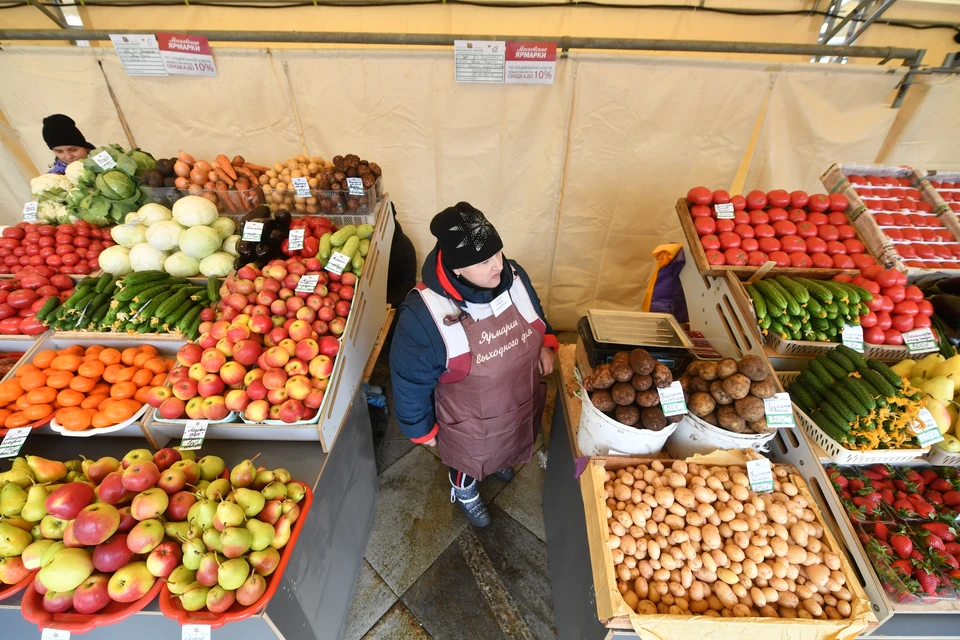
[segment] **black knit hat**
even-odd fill
[[[480,263],[492,257],[504,247],[499,235],[491,223],[487,220],[482,212],[465,202],[461,202],[453,207],[449,207],[436,215],[431,222],[430,231],[438,240],[443,262],[450,269],[462,268]]]
[[[94,145],[87,142],[73,120],[68,116],[61,114],[53,114],[43,119],[42,134],[45,142],[51,150],[59,146],[75,146],[93,149]]]

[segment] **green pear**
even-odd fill
[[[27,500],[28,494],[17,484],[11,483],[3,486],[0,490],[0,516],[10,517],[20,515],[23,507]]]
[[[943,403],[948,403],[952,401],[955,389],[955,384],[952,379],[942,376],[938,376],[927,379],[919,386],[920,390]]]
[[[173,448],[181,454],[181,459],[188,460],[196,460],[196,452],[193,450],[185,450],[178,446]]]
[[[202,529],[197,524],[186,522],[168,522],[164,524],[165,534],[176,541],[181,543],[188,540],[193,540],[202,536]]]
[[[224,501],[232,489],[230,481],[222,478],[213,481],[208,485],[204,493],[205,497],[209,500]]]
[[[27,456],[26,459],[28,466],[33,473],[37,482],[44,483],[48,483],[60,481],[66,476],[68,471],[66,465],[62,462],[50,460],[37,456]],[[70,589],[63,589],[64,592]]]
[[[293,520],[287,515],[283,515],[274,526],[275,534],[270,546],[278,550],[285,547],[290,538],[292,531]]]
[[[32,471],[21,469],[12,469],[8,471],[0,474],[0,485],[5,485],[11,483],[16,484],[22,488],[26,489],[35,483]]]
[[[1,520],[0,521],[0,557],[7,557],[20,556],[26,547],[32,543],[33,539],[29,532],[18,528]]]
[[[27,499],[21,511],[21,517],[32,522],[39,522],[47,513],[45,502],[49,494],[47,488],[42,485],[34,485],[29,488],[27,495]]]
[[[68,471],[72,471],[83,475],[82,460],[70,460],[65,463],[65,465]]]
[[[205,495],[206,491],[210,484],[210,482],[206,480],[199,480],[194,486],[197,492],[201,494],[201,495]]]
[[[253,551],[260,551],[267,548],[272,541],[275,533],[273,525],[255,519],[251,519],[246,521],[246,528],[252,533],[250,548]]]
[[[247,487],[252,484],[256,476],[256,468],[253,464],[252,460],[244,460],[233,468],[230,473],[230,480],[231,484],[237,487]]]
[[[94,567],[91,554],[86,548],[66,548],[56,554],[54,558],[41,569],[37,576],[42,585],[51,591],[70,591],[77,588],[94,572]]]
[[[196,571],[191,570],[181,564],[176,567],[166,579],[168,589],[174,595],[182,595],[195,581],[196,575]]]
[[[16,457],[12,463],[11,470],[29,471],[29,465],[28,465],[25,457]]]
[[[947,377],[953,380],[957,383],[960,383],[960,355],[956,355],[935,366],[930,374],[931,377],[942,376]]]
[[[33,526],[30,531],[32,537],[34,541],[37,541],[43,539],[42,532],[41,534],[39,522]]]
[[[289,483],[292,479],[290,472],[284,468],[278,468],[273,471],[276,481],[285,484]]]
[[[42,559],[46,551],[53,545],[58,544],[55,540],[39,540],[32,543],[25,548],[21,557],[25,567],[31,571],[40,569],[42,566]]]
[[[911,359],[906,359],[890,367],[895,373],[903,378],[907,378],[908,379],[912,377],[912,372],[916,365],[916,361]]]
[[[926,379],[930,377],[930,373],[933,369],[946,360],[943,355],[936,353],[931,353],[918,361],[911,372],[911,377]]]
[[[202,539],[206,547],[211,550],[218,552],[222,552],[223,550],[222,544],[220,538],[220,532],[213,528],[206,530],[203,534]]]
[[[189,585],[183,594],[179,596],[182,606],[184,610],[192,612],[201,610],[206,607],[206,601],[209,588],[203,586],[196,582]]]
[[[284,484],[277,481],[264,488],[261,493],[263,494],[266,500],[281,499],[281,500],[287,498],[287,486]]]
[[[42,554],[40,560],[40,564],[41,568],[46,566],[59,552],[67,548],[65,544],[61,541],[54,541],[53,544],[49,545]]]
[[[295,503],[299,503],[303,498],[306,491],[304,485],[298,482],[291,482],[286,484],[287,494],[287,498],[294,501]]]
[[[297,503],[288,499],[282,502],[281,507],[281,514],[288,517],[291,522],[295,522],[299,517],[300,513],[300,509]]]
[[[261,492],[245,488],[237,488],[234,493],[236,504],[242,508],[246,517],[250,518],[256,516],[264,507],[266,500]]]
[[[69,471],[64,479],[65,483],[69,483],[77,481],[86,481],[85,477],[79,472],[73,471]]]
[[[217,510],[217,503],[209,500],[200,500],[188,510],[188,521],[197,524],[201,529],[205,530],[212,529]]]
[[[252,488],[258,492],[271,483],[276,479],[274,472],[261,467],[257,469],[257,473]]]
[[[182,561],[183,565],[192,571],[196,571],[199,567],[200,561],[203,555],[207,553],[207,548],[202,539],[194,539],[182,543],[183,556]]]
[[[218,584],[223,588],[229,590],[235,590],[243,584],[250,572],[250,565],[242,558],[233,558],[221,564],[218,573]]]
[[[202,479],[210,482],[221,477],[226,468],[225,463],[221,457],[210,455],[202,457],[198,462],[200,469]]]
[[[944,441],[937,445],[946,451],[952,453],[960,453],[960,439],[950,434],[944,434]]]
[[[251,531],[246,528],[236,527],[227,527],[220,535],[220,541],[223,555],[230,559],[237,558],[245,554],[251,549],[252,537]]]
[[[253,573],[248,577],[240,588],[236,591],[236,599],[242,606],[250,606],[257,602],[265,592],[267,587],[265,579],[260,575]]]
[[[215,529],[222,531],[228,527],[234,527],[242,524],[245,518],[243,510],[240,506],[234,503],[225,501],[218,504],[215,517],[213,523]]]

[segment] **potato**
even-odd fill
[[[736,433],[752,433],[752,431],[748,428],[744,419],[738,415],[734,407],[728,405],[719,407],[717,414],[720,427]]]
[[[738,415],[748,422],[754,422],[765,418],[765,409],[763,400],[754,396],[749,395],[735,400],[734,406]],[[615,394],[613,399],[617,400]],[[731,376],[728,381],[733,379]],[[617,390],[615,385],[614,390]]]
[[[629,356],[629,363],[636,374],[643,375],[650,375],[654,370],[656,362],[645,349],[638,349],[632,351]]]
[[[751,380],[757,382],[766,380],[768,376],[768,371],[763,361],[760,357],[753,355],[747,355],[742,358],[738,364],[737,371]]]
[[[714,411],[716,403],[713,397],[708,393],[703,392],[693,393],[688,404],[689,410],[698,417],[702,417],[707,415]]]
[[[616,404],[623,406],[631,405],[633,403],[636,396],[636,391],[628,382],[617,382],[612,388],[610,392],[611,397]]]
[[[667,366],[658,362],[655,367],[652,373],[653,383],[659,388],[664,388],[668,387],[672,384],[673,380],[672,374]]]
[[[654,389],[650,389],[638,392],[636,395],[636,403],[641,407],[654,407],[658,406],[660,402],[659,393]]]
[[[614,401],[609,391],[605,390],[598,390],[591,393],[591,401],[597,409],[603,412],[608,412],[614,410],[617,405]]]
[[[770,377],[762,381],[752,382],[750,389],[750,394],[759,398],[764,399],[772,397],[777,393],[776,384]]]
[[[728,405],[732,404],[734,400],[723,388],[723,382],[719,380],[716,380],[710,383],[710,392],[717,404],[722,405]]]
[[[652,376],[646,375],[634,374],[631,380],[632,387],[637,391],[647,391],[653,384]]]
[[[704,379],[700,377],[695,377],[690,380],[690,392],[693,393],[704,392],[708,392],[710,387],[710,383]]]
[[[615,381],[611,367],[607,364],[602,364],[595,368],[588,378],[590,379],[591,384],[594,389],[608,389],[614,385]]]
[[[617,406],[615,410],[615,419],[622,424],[629,426],[634,426],[640,420],[640,409],[632,404],[627,406]]]
[[[707,381],[713,381],[719,376],[717,362],[703,361],[700,366],[698,376]]]
[[[728,395],[734,400],[740,399],[745,397],[749,394],[751,382],[746,376],[736,373],[724,379],[722,383],[722,387],[724,391]]]
[[[617,382],[629,382],[633,376],[634,373],[628,362],[614,362],[611,366],[611,371],[614,378]]]
[[[719,426],[718,418],[716,412],[714,411],[701,418],[701,419],[710,424],[714,426]]]
[[[717,365],[717,374],[720,379],[725,379],[737,373],[738,371],[738,364],[736,360],[727,358],[720,361]]]
[[[755,421],[748,421],[747,426],[753,431],[758,434],[762,434],[763,435],[775,432],[776,429],[768,426],[765,417]]]
[[[641,410],[641,421],[644,427],[653,431],[659,431],[666,427],[667,421],[660,407],[648,407]]]

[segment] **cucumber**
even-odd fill
[[[804,369],[800,374],[798,379],[818,394],[818,399],[824,397],[828,392],[830,386],[823,383],[813,372],[808,369]]]
[[[838,414],[844,422],[851,423],[857,419],[857,413],[846,404],[842,397],[835,393],[832,393],[825,396],[821,406],[829,406],[836,410]]]
[[[80,301],[94,290],[90,287],[78,287],[74,289],[74,293],[68,298],[64,304],[69,309],[75,308]]]
[[[338,250],[340,253],[352,259],[354,255],[359,247],[360,239],[355,235],[349,237],[343,245]]]
[[[55,296],[51,296],[47,300],[36,314],[36,319],[41,322],[49,315],[60,306],[60,300]]]
[[[769,328],[771,319],[770,316],[764,316],[758,320],[758,324],[760,328],[765,330]]]
[[[771,281],[768,281],[771,286],[774,287],[787,303],[786,311],[792,316],[798,316],[800,313],[800,305],[793,297],[780,283],[775,280]]]
[[[366,258],[369,252],[370,242],[369,238],[361,239],[358,249],[359,256]]]
[[[212,276],[208,279],[207,288],[207,293],[208,297],[211,302],[218,302],[220,298],[220,283],[218,277]]]
[[[367,224],[362,224],[357,226],[356,230],[356,234],[361,240],[369,238],[372,234],[374,230],[374,226]]]
[[[165,281],[158,284],[155,282],[148,283],[139,286],[148,288],[142,290],[131,298],[130,297],[130,302],[138,303],[148,302],[158,295],[170,289],[170,285]],[[123,293],[127,290],[125,289],[119,293]]]
[[[856,368],[854,364],[841,352],[836,348],[827,353],[827,357],[840,367],[848,374],[853,372]]]
[[[847,442],[848,436],[841,429],[835,415],[824,411],[817,411],[811,418],[826,435],[837,442],[842,444]]]
[[[866,406],[861,403],[855,394],[850,391],[847,387],[840,382],[832,389],[836,396],[842,398],[845,405],[849,407],[860,417],[866,417],[869,412]]]
[[[787,301],[771,283],[767,280],[760,280],[755,283],[755,287],[760,291],[766,300],[768,309],[774,308],[778,309],[781,313],[787,309]]]
[[[81,287],[94,288],[99,283],[100,277],[86,276],[79,281],[77,285],[78,287],[83,286]]]
[[[814,359],[825,368],[830,375],[838,381],[847,376],[847,372],[825,355],[819,355]]]
[[[850,283],[845,283],[846,288],[847,287],[857,294],[861,303],[868,302],[873,300],[873,294],[864,288],[854,284]]]
[[[97,293],[101,293],[108,290],[112,290],[110,288],[116,280],[113,276],[105,272],[98,280],[95,289]]]
[[[810,297],[809,291],[801,284],[794,279],[784,276],[777,276],[775,279],[783,288],[787,290],[800,305],[806,305],[806,304]]]
[[[812,297],[816,298],[821,304],[833,302],[833,294],[829,289],[823,286],[822,282],[805,278],[796,278],[796,280],[805,286]]]
[[[880,394],[887,398],[896,397],[897,393],[896,389],[879,373],[869,368],[868,370],[860,371],[861,377],[877,390]]]
[[[166,272],[157,270],[146,270],[143,271],[132,273],[125,276],[122,281],[124,287],[134,286],[148,282],[164,279],[171,277]]]
[[[75,310],[81,310],[85,309],[87,304],[97,295],[92,289],[85,289],[85,293],[80,299],[76,300],[71,304],[69,303],[74,299],[73,295],[68,302],[68,307]]]
[[[803,411],[809,415],[813,409],[817,407],[817,402],[802,384],[791,384],[788,390],[792,399]]]
[[[332,252],[332,246],[331,242],[332,234],[328,232],[321,237],[318,252],[318,256],[322,259],[328,259]]]
[[[903,384],[902,378],[883,363],[874,359],[870,359],[866,361],[869,368],[881,375],[890,385],[897,389],[902,388]]]
[[[842,381],[845,388],[856,397],[857,400],[869,411],[876,409],[876,402],[872,393],[872,389],[868,390],[865,383],[858,378],[846,377]]]
[[[170,315],[176,311],[190,296],[205,288],[198,286],[188,286],[176,292],[176,293],[161,304],[157,311],[157,316],[162,322],[171,323]],[[176,317],[178,318],[184,314],[180,313]]]
[[[196,304],[176,323],[176,329],[186,334],[186,328],[190,326],[196,318],[198,318],[205,305],[200,304]]]
[[[814,407],[822,399],[822,395],[816,390],[804,381],[799,379],[796,379],[790,385],[790,391],[794,390],[794,386],[799,392],[801,396],[808,397]]]
[[[756,317],[760,320],[766,316],[766,304],[762,296],[754,286],[750,284],[744,284],[744,287],[748,294],[753,305]]]
[[[187,326],[185,332],[186,336],[191,340],[195,340],[199,335],[199,327],[201,323],[201,319],[199,313],[198,315],[191,324]]]
[[[827,314],[819,302],[812,296],[808,299],[806,309],[810,312],[812,316],[820,318],[826,318]]]
[[[121,302],[132,301],[137,298],[139,294],[155,289],[159,286],[160,288],[167,286],[166,278],[161,279],[154,279],[132,285],[125,283],[122,289],[114,295],[115,299]]]
[[[849,302],[848,292],[845,289],[834,282],[829,280],[820,281],[821,285],[829,290],[833,296],[834,302],[840,301]]]
[[[813,374],[828,388],[836,383],[836,379],[827,371],[821,363],[814,359],[809,364],[807,370]]]
[[[333,247],[339,247],[344,245],[348,239],[357,235],[357,226],[347,224],[332,234],[330,242]]]

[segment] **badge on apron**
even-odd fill
[[[498,317],[507,309],[512,305],[512,300],[509,294],[509,290],[503,293],[491,302],[491,306],[494,316]]]

